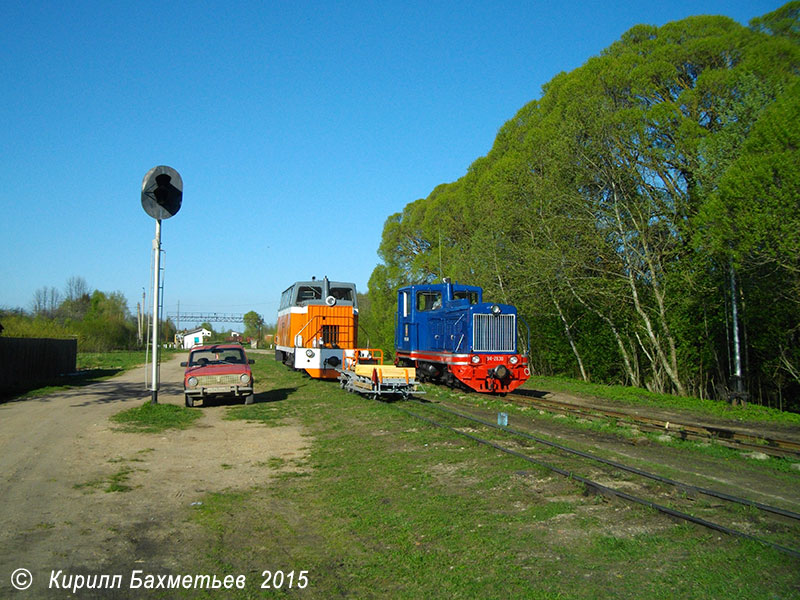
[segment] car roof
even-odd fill
[[[243,346],[239,344],[234,344],[227,343],[223,344],[213,344],[193,346],[190,350],[192,351],[201,350],[226,349],[239,349],[244,350]]]

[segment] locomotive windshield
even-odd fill
[[[336,299],[346,301],[353,302],[354,298],[353,297],[354,291],[352,288],[342,287],[333,287],[333,285],[330,289],[330,295]]]
[[[299,287],[297,294],[297,301],[298,303],[306,301],[315,300],[320,300],[322,297],[322,288],[319,286],[309,286],[305,285]]]

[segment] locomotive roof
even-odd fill
[[[413,284],[401,287],[400,290],[415,289],[441,289],[449,285],[455,290],[461,290],[482,291],[482,287],[478,286],[463,284],[456,282],[452,282],[448,283],[437,283],[417,284]]]
[[[287,290],[300,285],[305,286],[323,286],[323,279],[314,279],[316,280],[301,281],[297,281],[291,284],[287,289]],[[329,280],[328,283],[329,286],[344,287],[351,287],[355,289],[356,285],[351,282],[347,282],[333,281]]]
[[[283,310],[290,306],[303,306],[311,304],[326,304],[330,306],[334,303],[342,302],[357,308],[357,291],[355,283],[331,281],[325,276],[323,279],[315,279],[308,281],[298,281],[289,286],[282,294],[279,310]],[[335,299],[331,302],[329,298]]]

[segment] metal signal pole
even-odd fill
[[[152,404],[157,404],[157,400],[159,385],[159,365],[158,322],[160,298],[160,264],[161,242],[161,219],[156,219],[155,237],[153,243],[154,255],[154,277],[153,310],[152,351],[151,403]]]
[[[183,183],[179,173],[170,167],[166,166],[156,166],[146,173],[142,183],[141,200],[142,206],[146,213],[156,220],[155,237],[153,243],[154,258],[153,291],[152,370],[151,393],[151,404],[157,404],[157,400],[159,385],[159,351],[158,332],[159,328],[160,284],[161,224],[162,219],[167,219],[175,215],[182,205]]]

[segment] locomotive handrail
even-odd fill
[[[453,352],[458,353],[459,350],[462,342],[463,342],[465,336],[466,335],[462,333],[458,343],[455,348]]]
[[[321,315],[314,315],[295,335],[295,344],[299,336],[301,340],[304,338],[300,337],[304,330],[315,321],[320,318]],[[302,347],[306,347],[304,344]]]
[[[300,330],[294,336],[295,342],[298,336],[305,331],[306,327],[308,327],[312,323],[324,315],[315,315],[309,319],[307,323],[300,328]],[[304,348],[307,346],[303,345],[303,347]],[[309,345],[308,348],[312,348]],[[315,335],[311,337],[316,337]],[[319,331],[319,328],[316,329]]]
[[[359,364],[374,364],[377,366],[384,366],[384,359],[383,350],[378,348],[355,348],[353,349],[343,349],[342,354],[342,364],[344,369],[353,368]],[[372,361],[373,359],[378,362],[374,363],[361,363],[362,353],[368,354],[362,358]],[[352,356],[348,356],[347,352],[352,352]]]
[[[303,327],[295,334],[294,339],[295,344],[297,347],[297,341],[298,337],[302,340],[304,340],[300,347],[306,347],[310,348],[314,346],[305,345],[305,341],[301,334],[307,328],[313,323],[318,320],[324,320],[329,319],[335,324],[341,327],[343,323],[345,329],[352,327],[348,322],[348,317],[341,315],[318,315],[320,314],[312,316]],[[313,336],[309,336],[308,341],[310,343],[312,339],[315,339],[320,330],[321,326],[317,326]],[[338,322],[336,321],[344,321],[344,323]]]

